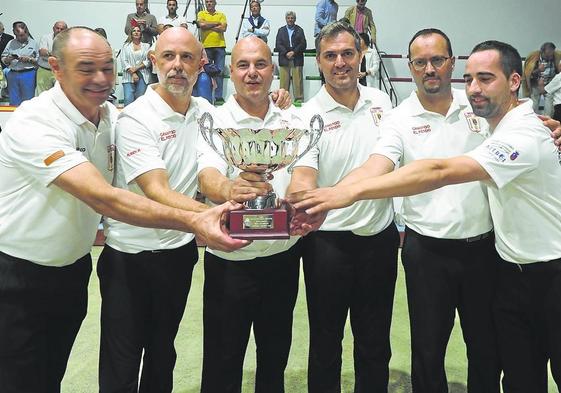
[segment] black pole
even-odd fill
[[[235,38],[235,42],[237,42],[239,38],[240,33],[244,18],[248,3],[249,0],[245,0],[245,2],[242,14],[241,15],[240,21]]]

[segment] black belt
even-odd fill
[[[420,238],[426,239],[430,241],[441,243],[442,242],[454,242],[471,243],[486,239],[493,235],[493,230],[485,233],[470,237],[466,238],[455,239],[447,238],[437,238],[429,236],[423,235],[415,231],[408,227],[406,227],[406,232],[411,235],[412,234]]]
[[[43,69],[49,71],[53,71],[49,68],[45,67],[39,65],[39,67]]]
[[[26,72],[33,71],[36,69],[34,68],[26,68],[28,69],[16,70],[11,69],[10,72],[18,73],[22,73]]]

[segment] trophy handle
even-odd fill
[[[309,137],[309,142],[307,146],[287,168],[288,173],[291,173],[296,162],[306,154],[310,149],[316,145],[320,138],[323,131],[324,125],[323,119],[319,114],[315,114],[310,121],[310,129],[305,132]],[[317,126],[315,126],[317,122]]]
[[[201,117],[198,122],[199,124],[199,128],[204,139],[210,146],[224,161],[228,162],[224,154],[217,148],[213,138],[216,133],[213,127],[213,120],[212,116],[209,112],[205,112]],[[208,127],[204,124],[207,122],[210,123]]]

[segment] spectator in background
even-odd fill
[[[9,100],[10,105],[18,106],[22,101],[33,98],[35,93],[36,77],[36,69],[39,53],[39,49],[37,43],[30,36],[27,26],[22,22],[18,22],[14,24],[14,32],[15,38],[8,42],[2,54],[1,60],[10,70],[7,76]]]
[[[338,4],[333,0],[319,0],[316,6],[315,21],[314,33],[314,37],[318,35],[321,29],[326,25],[337,20]]]
[[[201,31],[201,41],[210,61],[217,66],[220,71],[220,75],[216,76],[216,80],[217,86],[215,92],[215,102],[220,104],[224,103],[223,94],[223,74],[225,62],[226,47],[224,35],[227,28],[227,20],[225,14],[216,10],[216,0],[205,0],[206,10],[199,11],[197,15],[197,23]]]
[[[10,40],[11,41],[14,37],[11,35],[4,32],[4,26],[2,22],[0,22],[0,54],[3,53],[4,49]],[[4,86],[0,88],[2,98],[3,97],[7,97],[7,90],[5,89],[6,83],[7,74],[9,71],[9,69],[1,60],[0,63],[3,72]]]
[[[261,6],[259,1],[254,0],[250,2],[250,8],[251,14],[246,20],[244,17],[241,29],[241,39],[249,36],[256,36],[266,42],[270,31],[270,24],[269,20],[261,16]]]
[[[275,47],[279,54],[278,58],[279,66],[280,88],[289,91],[291,79],[293,86],[293,95],[295,102],[303,101],[304,97],[303,86],[303,75],[302,71],[304,62],[304,54],[307,44],[304,32],[302,28],[295,24],[296,20],[296,13],[293,11],[288,11],[285,16],[286,26],[280,27],[277,33]]]
[[[93,30],[104,38],[107,39],[107,34],[104,28],[98,27]]]
[[[127,17],[124,31],[127,36],[129,36],[133,26],[139,26],[142,34],[141,41],[150,45],[154,40],[158,33],[158,24],[155,16],[149,13],[149,10],[145,6],[145,0],[136,0],[136,13],[127,14]]]
[[[550,82],[550,83],[545,86],[545,90],[547,93],[546,99],[550,101],[549,105],[553,108],[553,113],[552,117],[556,120],[561,121],[561,73],[558,73]]]
[[[348,8],[345,12],[345,17],[358,33],[367,33],[371,38],[371,40],[374,44],[376,41],[376,28],[373,19],[373,14],[371,10],[365,6],[367,1],[368,0],[356,0],[356,6],[352,6]]]
[[[123,47],[120,54],[121,66],[123,73],[122,81],[124,96],[124,105],[126,106],[145,93],[148,84],[150,79],[150,75],[148,53],[150,49],[150,45],[141,41],[141,28],[138,26],[132,28],[128,38]]]
[[[360,71],[358,76],[360,85],[361,84],[364,86],[375,87],[377,75],[379,69],[380,63],[380,58],[376,50],[371,48],[371,43],[370,38],[367,33],[359,33],[361,40],[361,48],[363,57],[361,62]]]
[[[210,64],[206,52],[203,48],[202,53],[202,60],[203,66],[199,72],[197,80],[193,87],[192,94],[193,97],[201,97],[206,99],[210,103],[212,104],[213,90],[216,86],[216,82],[211,75],[217,69]]]
[[[36,95],[37,95],[53,87],[55,82],[55,78],[48,62],[48,58],[51,54],[54,37],[59,33],[67,29],[67,24],[63,21],[57,21],[53,26],[52,33],[45,34],[41,39],[39,43],[39,55],[36,82]]]
[[[161,34],[164,29],[164,26],[169,25],[173,27],[183,27],[188,29],[187,21],[185,17],[177,15],[177,10],[178,6],[176,0],[167,0],[166,5],[167,11],[168,9],[168,14],[159,18],[158,21],[158,33]]]
[[[545,94],[545,87],[553,78],[558,73],[558,69],[561,59],[561,51],[557,50],[554,44],[550,42],[545,42],[538,51],[531,52],[526,58],[524,65],[522,83],[524,97],[530,97],[533,102],[533,109],[537,114],[539,110],[539,104],[541,96]],[[551,115],[552,110],[547,106],[544,109],[544,114]],[[545,101],[547,105],[550,101],[547,99]]]

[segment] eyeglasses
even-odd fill
[[[436,69],[441,68],[450,57],[439,56],[435,56],[428,59],[421,58],[412,60],[408,63],[417,71],[423,71],[426,67],[429,62],[430,62],[432,66]]]

